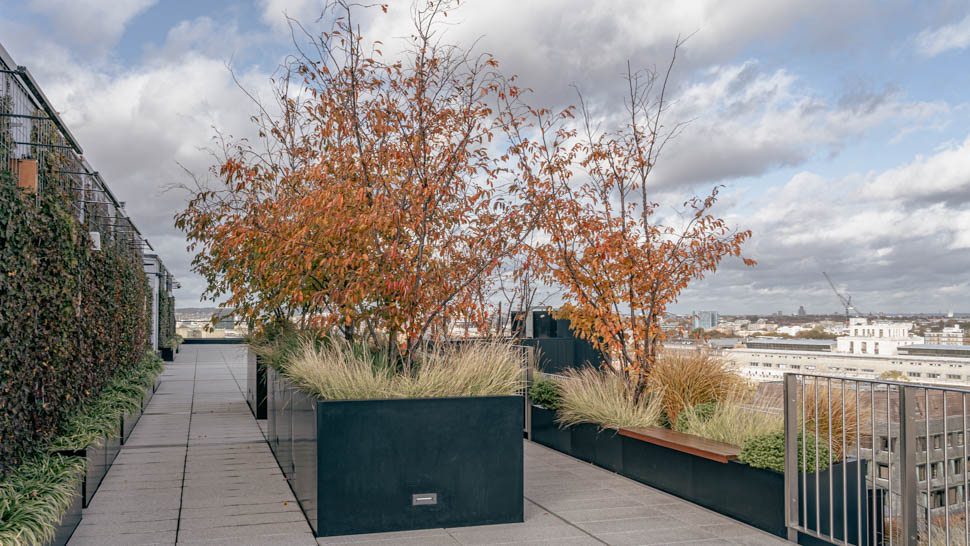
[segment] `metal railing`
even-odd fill
[[[970,391],[941,386],[791,373],[785,375],[785,471],[786,517],[790,540],[797,540],[800,533],[835,544],[879,545],[954,544],[970,545],[968,479],[970,429],[967,416],[967,395]]]
[[[98,172],[93,169],[83,157],[83,150],[26,68],[16,65],[4,48],[0,45],[0,171],[8,171],[18,182],[29,181],[30,190],[35,191],[38,197],[44,193],[55,192],[64,197],[73,215],[91,234],[96,233],[101,245],[117,245],[141,258],[145,249],[154,250],[124,211],[124,204],[117,200]]]

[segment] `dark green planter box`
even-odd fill
[[[110,465],[108,458],[107,440],[103,445],[98,447],[92,446],[79,450],[59,451],[60,454],[68,456],[75,456],[87,459],[86,460],[87,471],[82,482],[82,507],[87,508],[105,476]]]
[[[432,528],[523,522],[523,450],[521,432],[523,424],[522,400],[521,396],[347,401],[320,401],[305,395],[270,370],[269,436],[281,468],[291,467],[288,481],[316,536],[328,536]],[[426,494],[437,494],[436,504],[414,504]]]
[[[256,419],[267,419],[267,382],[266,367],[262,363],[260,358],[251,349],[249,352],[247,366],[247,402],[251,411]]]
[[[165,347],[161,348],[160,347],[161,357],[165,362],[170,362],[174,361],[174,355],[175,353],[173,349]]]
[[[555,413],[533,405],[532,410],[533,441],[710,509],[781,537],[786,537],[784,490],[784,475],[771,470],[760,469],[735,461],[724,463],[617,434],[611,428],[600,431],[595,425],[583,424],[561,429],[554,423]],[[851,461],[833,467],[833,490],[836,537],[840,539],[843,532],[842,511],[842,472],[845,467],[848,488],[846,512],[855,515],[860,494],[856,474],[861,466],[863,474],[861,497],[871,504],[872,495],[881,493],[867,489],[864,478],[867,468],[866,461]],[[830,470],[819,472],[822,532],[828,533],[828,483]],[[814,474],[809,474],[808,502],[809,520],[814,528],[815,514]],[[863,509],[864,545],[871,541],[872,532],[867,514]],[[858,532],[858,520],[852,516],[848,524],[850,541],[855,542]],[[801,544],[816,544],[810,536],[799,536]]]
[[[45,544],[45,546],[65,546],[68,542],[82,519],[82,508],[84,501],[83,480],[79,485],[69,508],[63,515],[60,522],[57,526],[53,539]]]
[[[567,454],[571,453],[571,438],[572,434],[569,428],[560,428],[555,421],[556,412],[534,405],[531,408],[531,423],[532,429],[530,439],[534,442],[538,443]]]
[[[134,428],[142,414],[142,408],[129,412],[122,415],[120,427],[120,440],[122,446],[129,438]]]

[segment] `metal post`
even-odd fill
[[[526,387],[524,395],[525,403],[525,426],[526,438],[531,441],[532,437],[532,420],[531,418],[532,412],[531,408],[532,404],[531,399],[529,394],[529,390],[534,380],[534,374],[536,366],[535,355],[535,348],[531,347],[525,347],[527,359],[527,376]]]
[[[784,409],[785,437],[785,478],[784,483],[786,503],[787,502],[786,515],[787,539],[796,543],[798,539],[797,529],[798,525],[798,446],[797,375],[790,373],[784,373],[784,390],[785,404]]]
[[[916,413],[915,388],[899,385],[899,440],[900,504],[901,524],[900,529],[902,544],[913,546],[917,546],[917,497],[918,493],[915,467],[916,461],[916,438],[917,430],[915,414]]]

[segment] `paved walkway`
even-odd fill
[[[780,539],[635,482],[530,442],[525,443],[525,523],[321,538],[316,541],[245,402],[246,348],[232,345],[185,345],[163,374],[163,382],[99,489],[72,539],[70,546],[149,544],[305,545],[324,544],[420,545],[547,544],[551,545],[696,543],[701,544],[782,544]]]

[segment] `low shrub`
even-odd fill
[[[708,422],[717,410],[720,405],[716,402],[711,401],[698,404],[686,409],[681,413],[674,429],[679,432],[688,433],[692,426],[696,428]]]
[[[299,350],[291,355],[282,366],[283,374],[306,392],[325,400],[335,400],[513,395],[521,392],[523,371],[520,353],[510,345],[493,343],[467,344],[420,353],[410,373],[403,373],[390,355],[363,344],[352,344],[342,339],[327,340],[319,343],[304,339]]]
[[[80,411],[66,421],[57,437],[50,443],[48,450],[52,452],[81,450],[89,446],[99,446],[105,438],[113,439],[120,435],[120,419],[124,413],[136,411],[140,408],[145,389],[150,387],[161,370],[163,365],[157,356],[150,352],[145,354],[136,367],[117,377],[94,399],[83,406]]]
[[[0,483],[0,544],[7,546],[35,545],[46,543],[53,538],[58,525],[71,504],[85,470],[85,460],[79,457],[68,457],[59,455],[39,454],[29,458],[13,469]]]
[[[751,438],[782,431],[784,426],[784,416],[779,410],[781,401],[769,398],[757,400],[751,399],[743,390],[728,395],[722,403],[705,403],[683,411],[677,422],[677,429],[692,434],[716,441],[741,446]]]
[[[673,351],[668,351],[652,366],[649,372],[648,390],[663,393],[663,409],[670,423],[675,427],[681,411],[708,402],[720,402],[730,393],[740,388],[747,382],[728,367],[722,360],[704,353],[679,354]]]
[[[549,410],[555,411],[559,408],[561,396],[557,382],[551,379],[537,377],[533,382],[529,390],[529,396],[532,403]]]
[[[627,382],[617,374],[588,367],[578,370],[568,370],[559,385],[561,397],[559,402],[558,421],[564,426],[582,423],[593,423],[605,428],[657,426],[662,412],[663,393],[650,393],[642,397],[638,403],[633,403],[633,393]]]
[[[784,473],[784,444],[785,440],[783,432],[774,432],[750,438],[742,444],[739,460],[753,467],[769,469]],[[803,461],[803,438],[799,434],[798,443],[798,469],[805,469],[809,472],[816,472],[816,448],[818,457],[818,471],[824,470],[828,467],[829,451],[827,445],[822,442],[817,442],[814,436],[808,436],[808,440],[805,444],[805,456]]]

